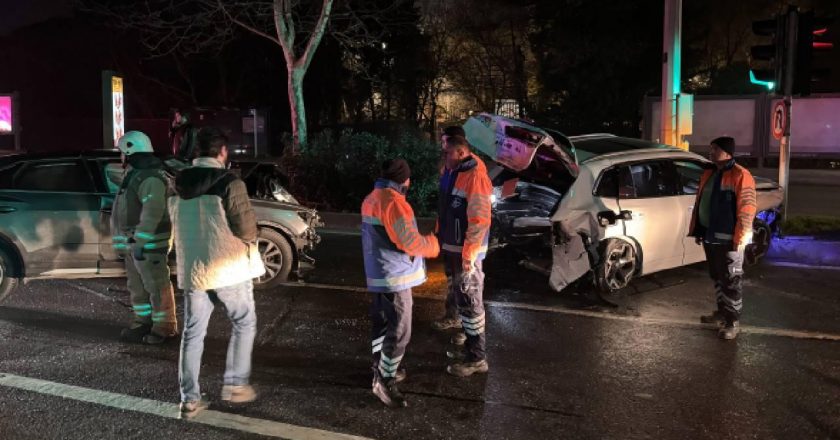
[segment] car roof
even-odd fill
[[[574,146],[579,162],[583,162],[597,158],[602,158],[606,156],[610,156],[636,153],[645,150],[669,150],[684,151],[674,147],[646,140],[615,136],[608,134],[590,134],[586,135],[569,137]]]

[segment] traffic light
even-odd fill
[[[753,33],[762,37],[772,36],[771,44],[756,45],[751,47],[750,79],[752,83],[764,86],[771,92],[779,89],[784,79],[786,30],[787,26],[787,15],[781,15],[771,19],[752,22]],[[756,62],[765,63],[761,69],[755,67]]]
[[[799,18],[797,36],[796,60],[793,87],[793,93],[805,96],[810,94],[812,82],[828,77],[830,72],[827,68],[814,67],[814,54],[829,52],[833,49],[833,43],[826,41],[826,34],[829,26],[834,20],[830,18],[820,18],[815,16],[813,11],[798,13]]]

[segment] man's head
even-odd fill
[[[446,166],[451,169],[454,169],[462,161],[470,156],[469,145],[464,136],[459,136],[449,136],[444,143],[445,149],[445,154]]]
[[[411,172],[408,164],[404,159],[398,158],[396,159],[388,159],[383,162],[380,175],[382,178],[390,180],[404,187],[408,187],[410,184],[410,180]]]
[[[200,130],[197,137],[197,153],[198,157],[206,157],[215,158],[224,164],[228,161],[227,137],[219,129],[212,127],[205,127]]]
[[[722,163],[730,160],[734,157],[735,145],[735,140],[731,137],[726,136],[722,137],[719,137],[713,140],[710,145],[710,160],[716,163]]]
[[[122,160],[129,156],[140,153],[154,153],[151,141],[147,135],[139,131],[129,131],[119,138],[117,146],[121,153]]]
[[[458,136],[462,137],[466,137],[464,129],[460,126],[447,126],[443,131],[441,137],[441,146],[442,150],[446,150],[446,141],[449,137]]]

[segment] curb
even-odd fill
[[[834,267],[840,267],[840,241],[832,240],[820,240],[816,237],[804,236],[789,236],[785,237],[774,237],[766,256],[767,259],[774,262],[791,263],[811,266]]]

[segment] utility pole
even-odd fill
[[[784,60],[785,70],[782,78],[784,95],[783,100],[786,111],[786,117],[784,134],[780,142],[779,161],[779,183],[783,190],[782,214],[786,217],[788,206],[789,182],[790,149],[792,101],[797,44],[798,10],[795,6],[790,6],[787,14],[786,27],[785,55]]]
[[[681,69],[681,22],[682,0],[664,0],[663,52],[662,89],[661,107],[660,142],[667,145],[683,146],[679,130],[679,105]]]

